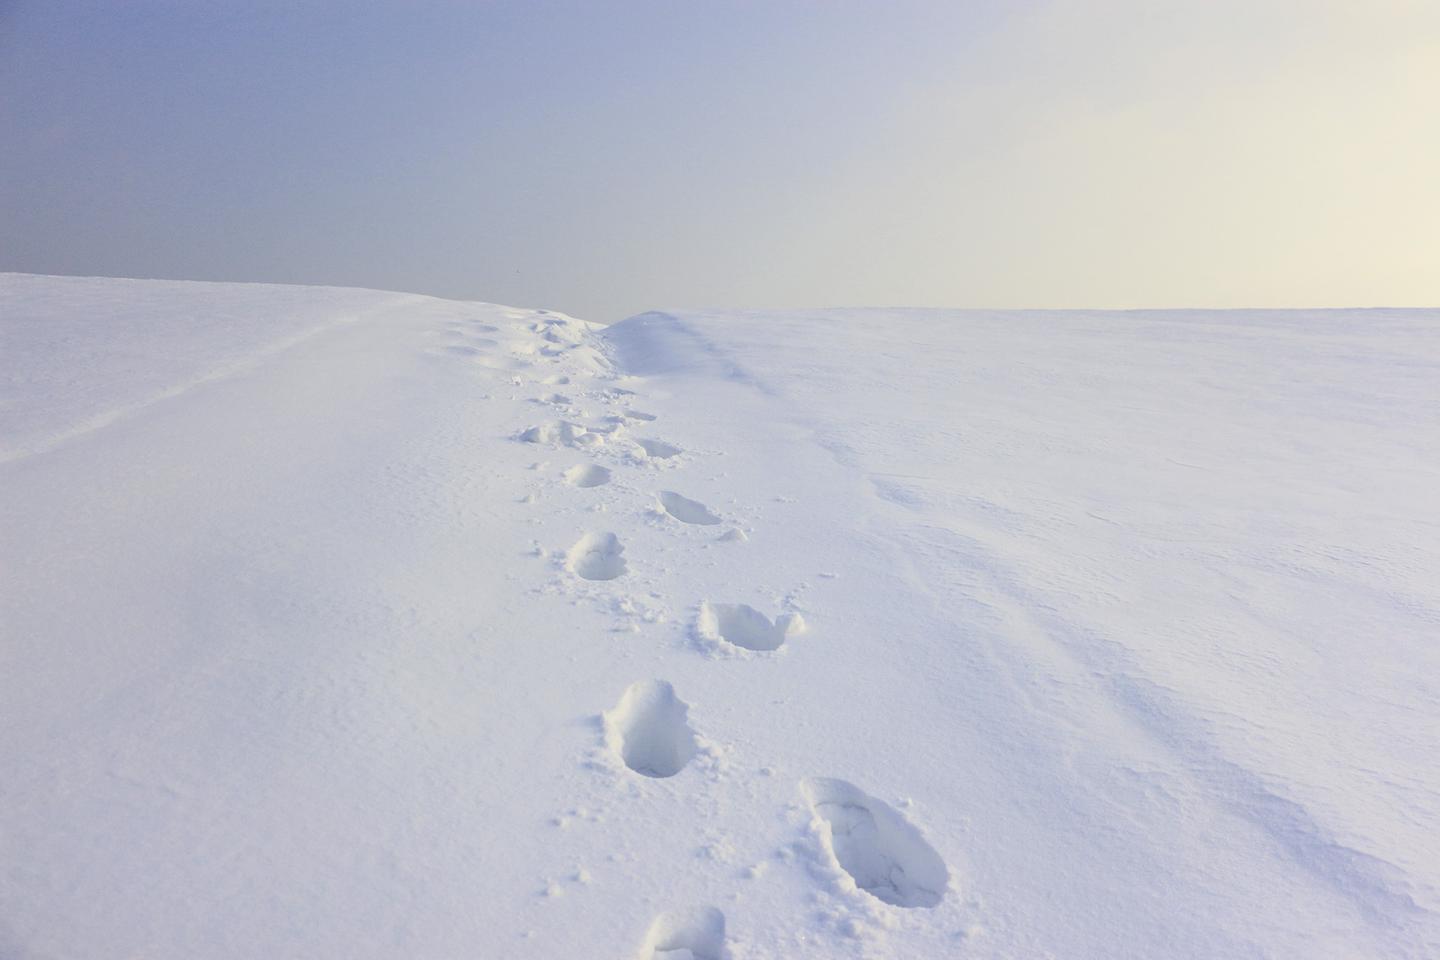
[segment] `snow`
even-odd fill
[[[673,958],[912,957],[1431,957],[1440,943],[1440,311],[1007,312],[841,310],[646,314],[606,328],[554,313],[362,290],[0,275],[0,956]]]

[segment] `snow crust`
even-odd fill
[[[0,956],[676,958],[911,957],[1431,957],[1440,945],[1440,311],[1154,312],[813,311],[646,314],[607,328],[548,312],[358,290],[0,275]]]

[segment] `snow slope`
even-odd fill
[[[640,958],[959,957],[1427,957],[1440,953],[1440,389],[1440,311],[1013,313],[870,311],[643,315],[605,329],[556,314],[366,290],[0,276],[0,956]]]

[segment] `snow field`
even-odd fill
[[[875,311],[649,314],[606,328],[553,313],[370,291],[0,276],[0,560],[0,955],[31,956],[613,957],[622,960],[944,957],[1433,957],[1440,942],[1440,764],[1436,463],[1440,461],[1440,317],[1433,310],[1123,314]]]

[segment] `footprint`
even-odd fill
[[[773,622],[763,613],[745,604],[724,604],[705,601],[701,603],[696,625],[700,638],[715,642],[723,642],[754,651],[773,651],[782,646],[789,637],[803,632],[806,626],[800,614],[782,614]]]
[[[564,478],[571,484],[577,487],[588,488],[604,485],[611,480],[611,471],[607,468],[593,464],[578,464],[564,471]]]
[[[583,444],[588,430],[583,426],[565,421],[551,421],[546,423],[527,428],[517,436],[520,441],[534,443],[558,443],[568,446]]]
[[[727,960],[729,953],[725,946],[725,918],[721,911],[711,906],[697,909],[663,913],[652,922],[640,954],[640,960]]]
[[[826,778],[813,778],[802,781],[800,788],[816,818],[824,825],[819,837],[823,849],[856,886],[888,904],[908,908],[936,906],[940,903],[949,880],[946,864],[915,827],[883,801],[870,796],[846,781]]]
[[[586,533],[567,553],[567,568],[581,578],[593,581],[607,581],[617,578],[626,572],[627,566],[623,554],[623,545],[614,533]]]
[[[673,458],[681,453],[681,449],[665,442],[651,439],[640,439],[636,441],[644,451],[647,457],[661,459]]]
[[[696,753],[698,748],[694,734],[687,722],[688,705],[675,695],[672,685],[664,680],[636,681],[628,688],[615,708],[603,714],[606,745],[618,754],[632,771],[653,778],[667,778],[680,772]]]
[[[656,415],[641,411],[632,409],[623,411],[621,416],[629,420],[652,422],[658,419]]]
[[[721,523],[721,518],[715,515],[703,504],[670,491],[662,491],[659,495],[659,499],[666,513],[683,523],[698,525],[714,525]]]

